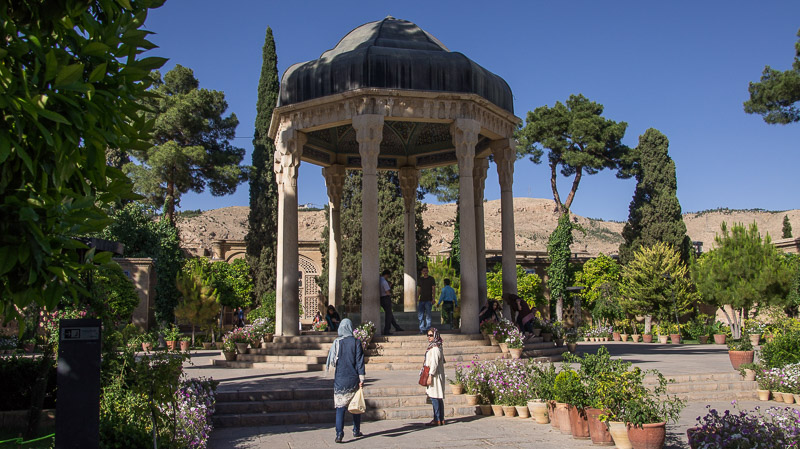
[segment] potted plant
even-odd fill
[[[761,336],[765,331],[766,325],[762,323],[755,320],[745,320],[744,330],[743,334],[747,334],[751,342],[754,347],[759,345]]]
[[[261,347],[266,348],[268,343],[272,343],[275,324],[269,317],[262,317],[254,320],[251,325],[255,339],[259,342],[261,342]],[[325,323],[326,327],[327,329],[327,323]]]
[[[222,345],[222,352],[224,357],[226,361],[236,361],[236,348],[235,343],[226,336],[223,340]]]
[[[729,358],[734,369],[734,370],[738,370],[741,365],[747,363],[752,365],[754,358],[754,352],[752,344],[748,338],[743,338],[739,340],[732,340],[728,342]]]
[[[167,346],[169,350],[175,350],[180,335],[179,328],[175,324],[171,324],[168,328],[163,329],[164,338]]]
[[[666,394],[667,381],[661,373],[653,371],[657,378],[658,384],[651,389],[645,389],[638,395],[626,402],[621,415],[628,428],[628,437],[634,449],[659,449],[663,447],[666,435],[666,421],[677,423],[685,402],[676,396]]]
[[[318,332],[323,332],[327,331],[328,327],[327,322],[325,321],[321,321],[314,323],[312,326],[312,330]]]
[[[770,391],[772,387],[772,380],[770,375],[768,371],[764,369],[761,369],[756,372],[756,380],[758,385],[757,394],[760,401],[768,401],[770,396]]]
[[[356,328],[353,332],[353,336],[360,341],[364,350],[366,350],[370,342],[374,336],[376,328],[373,322],[369,321],[362,324]]]
[[[188,352],[191,344],[191,336],[181,336],[180,338],[179,336],[180,346],[180,350],[184,352]]]
[[[213,343],[211,341],[213,336],[212,335],[207,333],[204,337],[202,342],[202,346],[204,350],[208,350],[212,348]]]
[[[574,328],[569,330],[565,334],[565,338],[567,345],[569,351],[574,354],[576,351],[578,339],[578,332]]]
[[[672,344],[681,344],[681,328],[680,324],[676,323],[668,324],[668,331],[670,340]]]
[[[744,363],[739,366],[739,370],[740,374],[745,381],[756,381],[756,373],[760,368],[759,364],[751,363]]]
[[[714,322],[710,324],[709,329],[710,332],[713,336],[715,344],[721,345],[726,343],[727,334],[726,331],[726,326],[722,323],[718,321],[714,321]]]
[[[140,343],[143,351],[151,351],[153,347],[154,339],[153,335],[149,333],[143,333],[135,337],[136,341]]]
[[[486,320],[480,323],[480,327],[481,333],[483,333],[485,337],[493,346],[497,346],[499,342],[497,340],[495,336],[495,331],[497,330],[498,326],[495,321]]]
[[[451,390],[454,395],[459,395],[464,393],[464,366],[458,362],[455,369],[455,376],[453,379],[449,379]]]
[[[656,326],[651,326],[650,332],[648,333],[643,331],[642,334],[642,341],[645,343],[652,343],[655,332]]]
[[[560,413],[559,418],[559,425],[562,433],[571,433],[575,439],[589,439],[589,433],[588,425],[585,414],[583,410],[589,402],[587,391],[578,374],[566,366],[556,377],[553,388],[553,394],[557,403],[557,409],[556,413]]]
[[[520,359],[522,355],[524,343],[523,342],[523,337],[521,333],[516,329],[512,329],[508,334],[505,343],[508,347],[508,349],[512,359]]]
[[[226,334],[227,339],[235,343],[238,354],[246,354],[248,345],[252,345],[255,346],[257,340],[250,326],[244,326],[246,327],[234,328]]]

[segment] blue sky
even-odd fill
[[[389,16],[412,21],[442,41],[452,51],[461,52],[507,81],[515,95],[515,114],[523,119],[528,111],[580,93],[605,106],[604,117],[629,123],[624,143],[634,147],[644,130],[656,127],[670,139],[670,153],[677,165],[678,195],[684,212],[722,207],[782,210],[798,208],[800,125],[766,125],[760,117],[744,114],[741,103],[748,98],[747,83],[758,80],[765,65],[782,70],[790,69],[800,21],[799,1],[607,1],[392,1],[253,1],[168,0],[164,6],[150,13],[145,27],[156,34],[150,39],[160,47],[147,55],[170,57],[162,73],[179,64],[193,69],[203,88],[225,91],[230,110],[240,119],[235,145],[247,149],[245,161],[249,165],[262,46],[267,25],[274,29],[280,74],[291,64],[317,58],[354,27]],[[581,216],[626,221],[635,181],[618,179],[609,171],[583,177],[572,210]],[[518,197],[552,198],[547,167],[522,159],[515,163],[514,195]],[[187,194],[182,198],[181,209],[209,209],[250,204],[248,184],[241,184],[234,195]],[[327,196],[320,168],[306,163],[300,165],[299,194],[301,203],[327,204]],[[490,167],[485,196],[490,200],[500,198],[495,166]],[[561,197],[565,199],[571,180],[559,179]]]

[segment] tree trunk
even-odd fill
[[[556,317],[557,321],[562,322],[563,322],[563,307],[564,301],[563,296],[559,296],[557,300],[556,307]]]
[[[174,186],[175,188],[174,182],[167,182],[167,194],[165,199],[166,209],[166,213],[170,221],[170,222],[174,223],[175,202],[174,197]]]
[[[645,326],[644,333],[648,335],[651,331],[652,327],[652,315],[646,315],[645,318]]]
[[[192,346],[195,346],[195,325],[196,324],[192,323],[192,338],[191,343],[192,341]]]
[[[570,192],[564,205],[565,211],[563,212],[570,210],[573,201],[581,179],[582,177],[582,167],[578,165],[577,169]]]
[[[574,323],[574,327],[577,329],[580,325],[582,316],[581,315],[581,303],[580,296],[576,294],[574,297],[574,320],[573,318]]]
[[[550,182],[555,204],[555,211],[560,213],[564,213],[564,208],[561,202],[557,187],[557,163],[551,162],[550,166],[551,172],[551,178]]]

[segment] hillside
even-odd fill
[[[245,238],[249,207],[236,206],[206,211],[192,218],[179,218],[178,225],[184,248],[195,254],[203,254],[204,250],[210,254],[211,242],[219,239],[240,240]],[[795,237],[800,235],[800,209],[782,212],[760,211],[732,211],[723,210],[683,214],[691,240],[702,241],[704,250],[713,249],[713,240],[723,221],[728,222],[757,223],[762,234],[768,233],[775,239],[780,238],[784,214],[788,216],[794,228]],[[515,198],[514,206],[517,249],[523,251],[546,251],[547,238],[557,224],[558,215],[554,213],[552,200],[527,198]],[[586,230],[586,235],[576,232],[572,251],[594,255],[600,253],[615,254],[622,239],[621,234],[624,223],[596,220],[574,215],[573,219]],[[435,205],[429,204],[423,218],[425,225],[431,227],[431,254],[437,254],[448,249],[453,235],[453,228],[456,212],[455,204]],[[501,249],[501,212],[499,200],[484,202],[486,249]],[[299,240],[321,240],[325,222],[324,211],[300,211],[299,216]]]

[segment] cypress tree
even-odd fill
[[[782,238],[792,238],[792,227],[789,220],[788,215],[785,215],[783,219],[782,234]]]
[[[669,141],[665,135],[651,127],[640,137],[632,170],[638,182],[629,209],[629,218],[622,231],[624,240],[619,249],[620,261],[624,264],[633,260],[634,253],[641,247],[648,247],[659,242],[670,244],[679,251],[682,261],[688,262],[691,252],[691,240],[686,234],[686,227],[681,214],[681,207],[676,195],[677,185],[675,164],[668,154]]]
[[[261,74],[258,87],[257,112],[254,132],[252,162],[253,167],[250,179],[250,196],[249,229],[245,239],[247,247],[247,257],[254,283],[253,293],[257,302],[261,300],[267,292],[274,291],[276,283],[276,251],[278,192],[272,161],[275,149],[273,140],[269,138],[268,133],[272,114],[277,102],[279,91],[279,83],[275,45],[272,30],[268,26],[262,52],[263,58]]]

